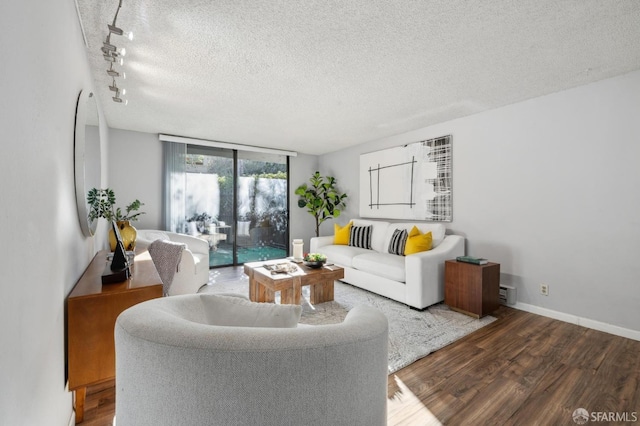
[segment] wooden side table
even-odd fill
[[[487,315],[499,307],[499,294],[500,264],[490,262],[484,265],[479,265],[451,260],[446,260],[445,265],[445,303],[453,310],[478,318]]]
[[[75,391],[76,424],[83,421],[86,387],[115,378],[115,354],[114,329],[117,316],[126,309],[140,302],[162,296],[162,282],[147,250],[137,255],[131,268],[131,277],[124,282],[102,285],[101,277],[106,265],[107,251],[100,251],[96,255],[76,285],[67,298],[67,318],[68,370],[69,390]]]

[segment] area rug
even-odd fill
[[[453,311],[443,304],[438,304],[421,311],[414,310],[403,304],[341,282],[335,282],[334,301],[312,306],[309,302],[309,287],[303,287],[303,294],[301,323],[315,325],[340,323],[354,306],[363,305],[373,306],[383,312],[389,321],[389,373],[392,373],[465,336],[493,322],[496,318],[489,316],[478,319]],[[235,293],[248,295],[248,276],[239,280],[226,282],[216,282],[214,276],[210,273],[210,283],[199,292],[216,293]],[[276,294],[276,303],[280,302]]]

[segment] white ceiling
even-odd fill
[[[475,2],[452,0],[124,0],[116,23],[125,31],[134,31],[134,41],[112,34],[111,42],[127,49],[124,67],[128,79],[117,79],[118,86],[127,88],[128,106],[112,102],[106,63],[100,50],[118,5],[118,0],[76,0],[89,47],[88,54],[99,96],[109,127],[293,150],[310,154],[320,154],[426,126],[640,69],[640,0],[485,0]]]

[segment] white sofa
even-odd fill
[[[168,295],[192,294],[197,292],[199,288],[208,283],[209,275],[209,242],[199,238],[182,234],[159,230],[137,230],[136,245],[135,251],[138,253],[148,249],[148,246],[154,241],[159,239],[182,243],[186,245],[176,273],[171,284]]]
[[[419,309],[444,301],[444,261],[464,255],[464,237],[456,235],[445,235],[446,228],[442,223],[412,222],[395,223],[373,220],[353,219],[353,226],[372,226],[371,250],[344,245],[333,245],[334,236],[315,237],[311,239],[310,251],[322,253],[328,257],[328,261],[344,268],[345,272],[343,281]],[[410,231],[415,224],[422,233],[432,232],[433,246],[431,250],[404,256],[389,254],[388,248],[393,232],[397,229],[406,229]]]

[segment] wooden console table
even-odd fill
[[[76,423],[82,422],[84,413],[84,403],[86,395],[86,387],[110,380],[115,379],[115,356],[114,327],[117,316],[126,309],[140,302],[162,296],[162,282],[150,256],[147,251],[137,255],[131,268],[131,276],[128,280],[118,283],[102,284],[101,277],[107,263],[106,259],[109,252],[105,250],[97,253],[67,298],[67,318],[68,370],[69,390],[75,391]]]
[[[490,262],[484,265],[479,265],[451,260],[446,260],[445,265],[445,302],[451,309],[479,318],[492,312],[499,307],[499,294],[500,264]]]

